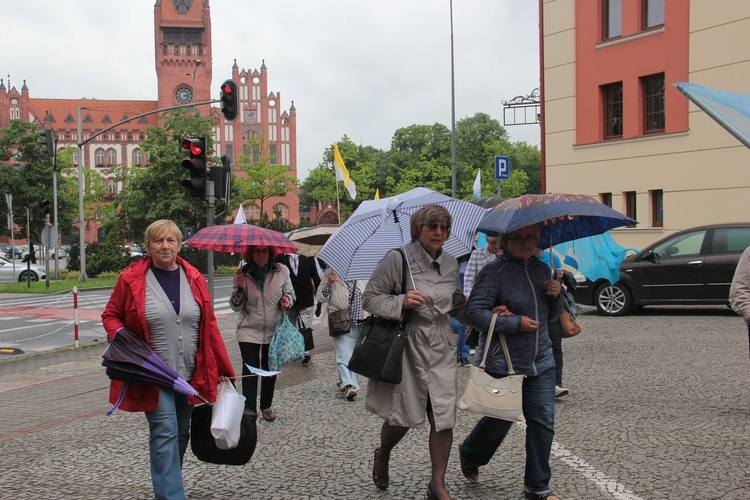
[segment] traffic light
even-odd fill
[[[227,80],[221,85],[220,94],[222,106],[221,110],[224,116],[227,121],[234,121],[238,115],[238,96],[236,83],[232,80]]]
[[[229,187],[229,177],[231,174],[231,158],[227,155],[221,156],[222,165],[221,167],[215,166],[210,168],[210,177],[214,184],[215,199],[223,200],[227,198]]]
[[[43,154],[47,154],[51,157],[55,156],[54,138],[52,130],[47,130],[40,132],[36,132],[40,137],[38,141],[41,146],[41,150]]]
[[[38,207],[37,214],[38,218],[44,220],[46,223],[46,217],[50,214],[49,205],[49,201],[43,198],[39,198],[38,203]]]
[[[182,163],[182,167],[188,169],[190,173],[190,177],[182,181],[181,185],[188,188],[191,196],[201,198],[205,197],[205,189],[207,172],[206,169],[206,153],[205,148],[206,142],[205,138],[190,138],[182,140],[181,148],[189,150],[189,159],[185,159]]]

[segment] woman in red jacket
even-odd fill
[[[145,246],[149,256],[133,264],[121,275],[102,316],[103,324],[110,340],[122,329],[126,329],[141,337],[154,351],[209,402],[215,401],[218,381],[234,377],[234,371],[218,327],[205,280],[199,271],[177,255],[181,245],[181,233],[174,221],[160,220],[151,224],[145,231]],[[187,448],[192,407],[200,400],[165,389],[129,382],[119,409],[134,412],[145,411],[149,426],[150,467],[155,498],[185,499],[181,470],[183,458]],[[115,404],[123,388],[124,382],[112,380],[110,387],[110,403]]]

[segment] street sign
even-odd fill
[[[495,156],[494,160],[495,164],[495,178],[498,180],[505,180],[509,179],[510,161],[509,157],[505,156]]]
[[[58,234],[56,227],[52,225],[49,225],[44,227],[41,233],[41,239],[42,245],[49,249],[55,248],[57,246]]]

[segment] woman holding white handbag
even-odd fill
[[[482,332],[474,362],[482,360],[485,349],[489,349],[485,370],[490,375],[496,378],[507,376],[508,370],[504,350],[500,348],[501,336],[505,339],[515,372],[526,376],[523,382],[523,411],[527,426],[526,449],[527,455],[523,491],[525,498],[533,500],[558,500],[549,487],[551,472],[549,460],[554,431],[555,367],[548,330],[548,321],[558,319],[563,309],[560,282],[550,279],[549,268],[534,256],[539,240],[539,227],[534,224],[502,236],[501,243],[505,249],[502,255],[485,266],[479,273],[466,307],[466,318]],[[488,464],[514,422],[483,416],[458,448],[462,472],[469,481],[477,482],[479,478],[479,467]],[[491,347],[485,345],[494,309],[500,304],[505,305],[509,312],[497,318]]]

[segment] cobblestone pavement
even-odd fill
[[[747,450],[750,434],[747,333],[740,319],[724,308],[647,308],[637,315],[621,318],[602,318],[586,307],[580,320],[585,330],[577,338],[565,341],[565,383],[572,393],[559,401],[552,464],[552,488],[565,499],[664,499],[669,498],[750,499],[750,454]],[[107,418],[108,381],[99,363],[102,344],[4,360],[0,365],[0,475],[0,499],[144,499],[152,497],[147,454],[147,426],[143,415],[119,411]],[[354,403],[338,397],[331,339],[316,331],[316,348],[309,368],[296,364],[285,366],[278,380],[274,404],[279,416],[275,422],[258,421],[258,445],[251,462],[242,468],[201,463],[188,451],[183,473],[189,499],[303,499],[424,498],[429,477],[428,428],[412,430],[394,451],[390,465],[391,487],[380,493],[371,482],[372,453],[377,444],[380,420],[366,412],[362,395]],[[469,432],[476,418],[459,410],[447,480],[448,490],[457,498],[490,499],[521,499],[523,472],[523,427],[516,424],[491,463],[481,469],[481,483],[469,484],[461,475],[455,445]],[[240,360],[231,317],[219,322],[237,368]],[[468,370],[459,369],[459,388],[464,386]]]

